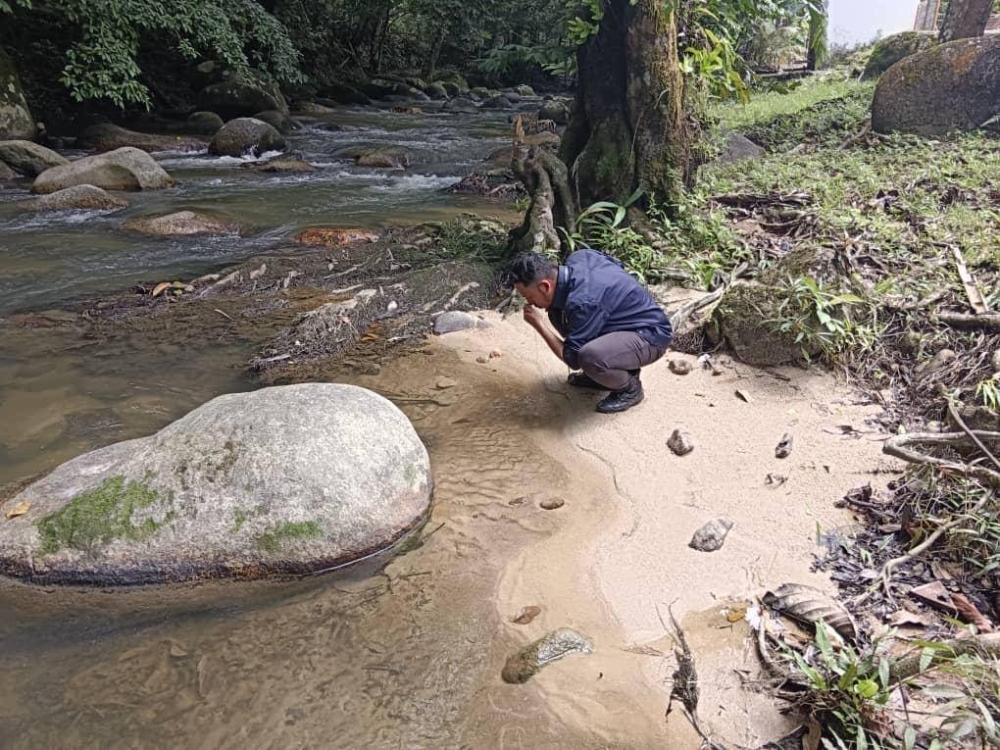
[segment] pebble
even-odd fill
[[[677,375],[688,375],[692,370],[691,364],[685,360],[671,360],[668,365],[671,372]]]
[[[436,384],[436,388],[440,390],[450,389],[457,386],[458,382],[455,380],[446,376],[442,376],[437,379]]]
[[[492,350],[489,354],[489,359],[493,359],[502,357],[502,352],[499,350]]]
[[[510,684],[523,684],[546,665],[575,653],[586,654],[593,653],[594,647],[587,637],[568,628],[561,628],[528,645],[507,659],[501,675],[504,681]]]
[[[707,523],[694,534],[688,546],[699,551],[708,552],[713,552],[721,549],[729,532],[733,526],[733,522],[723,518],[717,518]]]
[[[561,498],[546,498],[540,502],[540,507],[545,510],[555,510],[565,506],[565,501]]]
[[[780,459],[786,458],[792,453],[793,438],[790,433],[785,433],[775,449],[775,456]]]
[[[512,619],[513,624],[526,625],[532,622],[542,611],[540,607],[532,605],[521,609],[517,616]]]
[[[668,440],[667,445],[673,453],[679,456],[685,455],[693,451],[695,446],[690,435],[678,429],[676,429]]]
[[[486,364],[489,362],[488,358],[483,356],[480,356],[476,358],[476,362],[480,364]]]

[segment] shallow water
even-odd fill
[[[290,236],[305,226],[324,225],[383,228],[445,219],[463,211],[505,214],[506,206],[444,191],[510,139],[509,111],[410,115],[360,108],[303,120],[306,127],[286,137],[290,147],[319,169],[312,174],[267,175],[245,168],[250,159],[192,154],[155,154],[160,164],[178,181],[175,189],[129,194],[130,208],[113,213],[71,211],[38,215],[18,209],[16,201],[29,197],[26,190],[0,189],[0,314],[48,306],[81,296],[126,288],[131,284],[184,274],[189,276],[260,252],[290,245]],[[119,230],[121,223],[131,217],[181,210],[204,210],[238,220],[248,228],[244,237],[151,238]],[[413,165],[405,170],[359,168],[343,152],[353,146],[405,147]],[[357,129],[330,132],[320,127],[332,123]]]

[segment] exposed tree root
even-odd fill
[[[938,321],[951,327],[965,330],[974,329],[981,329],[1000,334],[1000,313],[987,313],[974,315],[944,312],[939,312],[936,316]]]
[[[531,204],[520,227],[512,231],[509,251],[511,255],[527,252],[544,252],[557,250],[562,246],[558,228],[562,227],[569,233],[575,232],[578,210],[570,188],[567,168],[557,157],[546,151],[532,148],[523,160],[515,154],[512,166],[513,171],[525,186],[531,198]]]

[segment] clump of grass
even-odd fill
[[[161,496],[144,483],[126,480],[122,475],[106,479],[99,487],[74,497],[64,508],[38,521],[38,529],[42,540],[41,554],[46,555],[67,548],[90,551],[115,539],[140,541],[148,538],[175,516],[171,511],[161,523],[149,517],[138,524],[133,523],[133,514],[138,510],[152,506]]]
[[[286,521],[272,525],[264,532],[255,538],[255,545],[263,551],[271,554],[279,552],[285,543],[297,540],[314,539],[322,536],[322,531],[317,521],[291,522]]]

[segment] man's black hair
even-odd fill
[[[539,253],[532,252],[520,255],[512,262],[509,272],[511,283],[518,283],[529,285],[537,281],[555,276],[557,264],[551,259]]]

